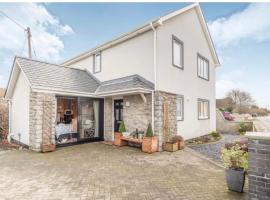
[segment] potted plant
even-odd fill
[[[248,153],[242,145],[241,147],[238,143],[234,143],[234,145],[225,147],[222,151],[221,158],[223,162],[225,167],[227,168],[225,172],[226,174],[226,178],[228,189],[234,191],[239,192],[243,192],[243,189],[245,181],[245,177],[246,171],[248,167]]]
[[[178,150],[179,149],[179,145],[177,140],[174,140],[172,137],[172,139],[166,142],[165,141],[164,149],[165,151],[174,152]]]
[[[114,144],[117,146],[122,146],[126,145],[126,141],[124,141],[122,140],[123,134],[121,133],[126,132],[126,130],[125,125],[123,120],[120,124],[118,131],[119,132],[115,132],[114,135]]]
[[[177,143],[177,149],[180,150],[184,149],[185,146],[183,137],[179,135],[175,136],[172,138],[173,143]]]
[[[146,133],[147,134],[143,137],[142,150],[143,152],[150,153],[156,152],[158,149],[158,138],[155,136],[154,136],[151,124],[149,123]]]

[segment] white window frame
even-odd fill
[[[101,72],[101,52],[98,52],[94,54],[93,57],[94,58],[93,63],[93,73],[97,73]],[[99,56],[99,62],[97,62],[98,57],[97,59],[97,57]],[[99,66],[97,66],[97,63],[99,63]]]
[[[210,119],[210,101],[205,99],[198,99],[198,118],[199,120]]]
[[[177,104],[176,113],[177,121],[183,121],[184,119],[184,96],[182,95],[178,95],[176,101],[177,99],[176,106]]]
[[[183,69],[184,69],[184,43],[179,39],[175,36],[173,34],[172,39],[172,65],[178,68]],[[176,50],[175,51],[174,44],[178,45],[180,47],[179,58],[180,59],[179,62],[181,63],[175,63],[175,56],[174,54]]]
[[[209,81],[209,60],[207,59],[203,56],[198,53],[197,56],[197,73],[198,77]]]

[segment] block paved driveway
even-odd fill
[[[214,199],[218,200],[235,199],[240,200],[246,198],[246,194],[238,194],[228,191],[224,179],[224,171],[219,167],[197,156],[188,149],[172,153],[165,152],[152,154],[144,154],[139,149],[128,147],[119,148],[101,143],[92,143],[62,148],[58,148],[56,152],[43,154],[33,152],[28,150],[12,151],[0,154],[0,199],[21,200],[35,200],[68,199],[72,200],[79,199],[106,199],[131,200],[135,199],[146,200],[154,199],[159,200],[175,199],[188,200],[198,199],[205,200],[210,200]]]

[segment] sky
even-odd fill
[[[34,53],[33,57],[40,60],[44,60],[55,63],[60,63],[65,60],[79,54],[148,22],[152,20],[188,5],[190,3],[44,3],[40,4],[34,3],[0,3],[0,10],[20,24],[19,26],[0,13],[0,87],[6,87],[13,60],[15,55],[27,56],[27,49],[24,30],[20,26],[27,27],[31,27]],[[266,91],[270,88],[270,69],[269,65],[270,57],[270,3],[201,3],[202,8],[220,60],[222,65],[216,69],[216,94],[218,99],[224,97],[229,90],[236,88],[250,92],[258,105],[270,107],[270,92]]]

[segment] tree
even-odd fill
[[[241,113],[247,113],[250,107],[254,102],[251,95],[248,92],[239,90],[240,89],[234,89],[227,93],[227,98],[231,98],[232,102],[232,106],[234,110],[235,111]]]

